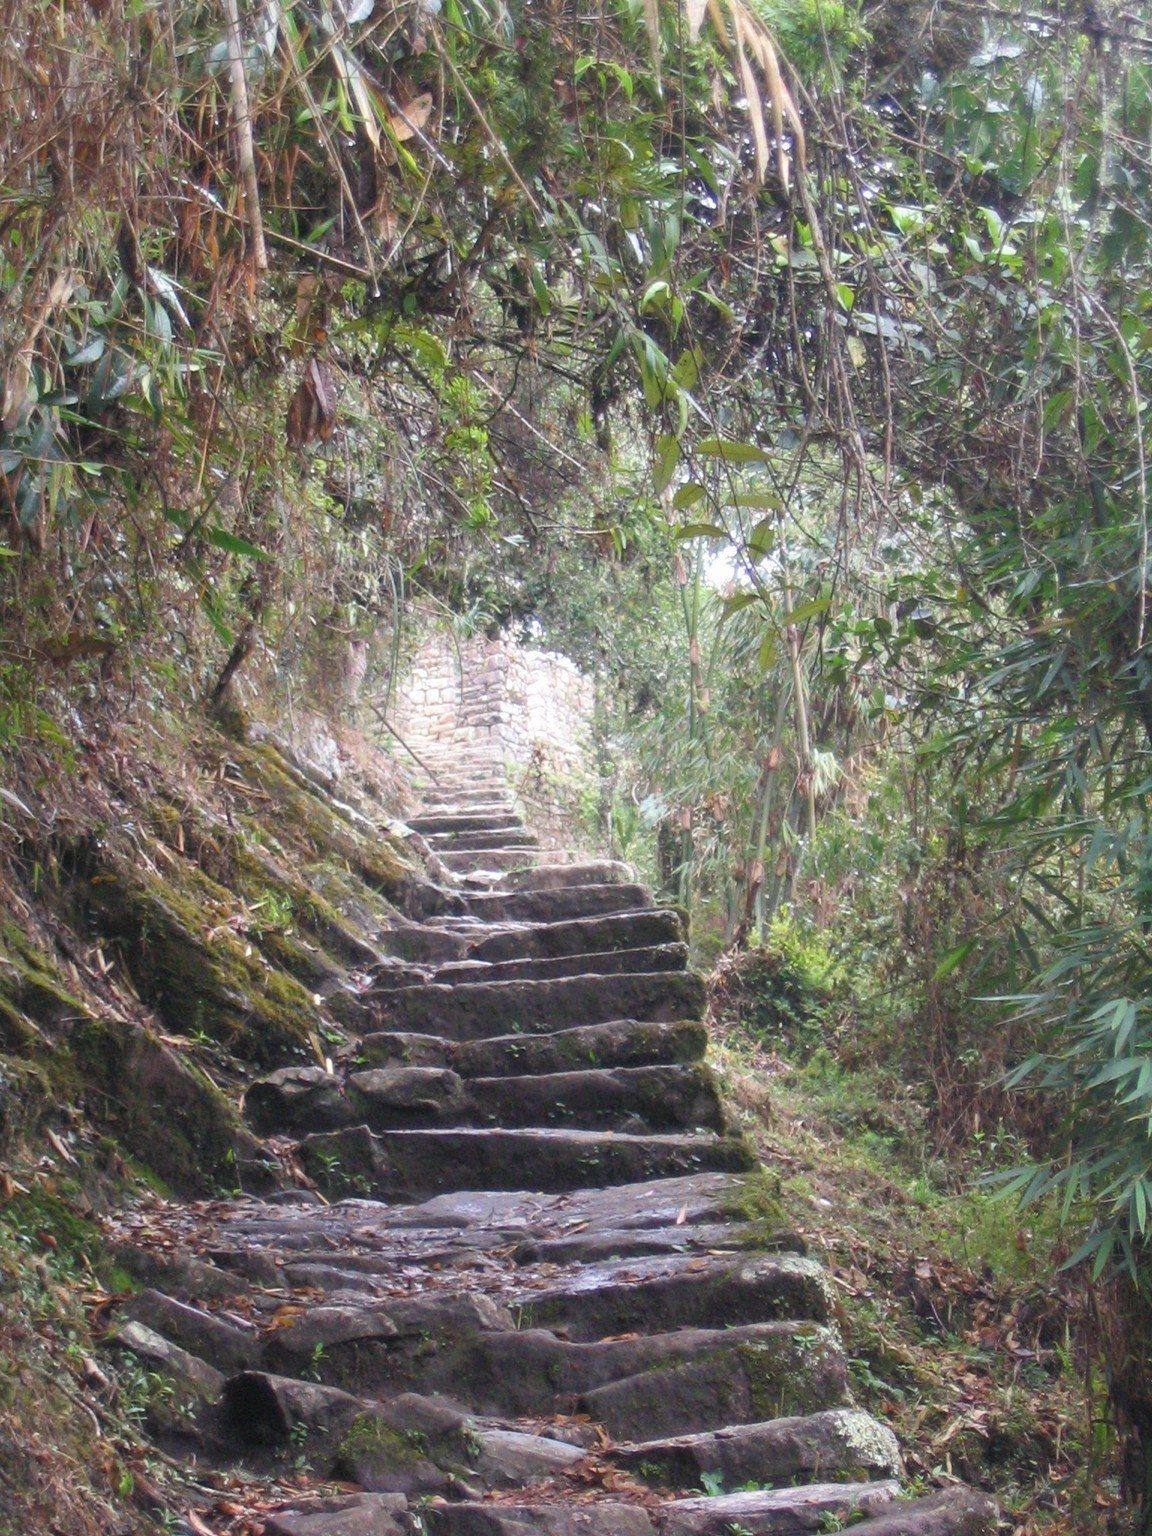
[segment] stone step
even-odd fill
[[[537,1035],[516,1034],[455,1043],[432,1035],[383,1032],[364,1037],[357,1046],[356,1061],[365,1067],[398,1065],[450,1067],[464,1077],[492,1077],[565,1072],[580,1067],[633,1067],[699,1061],[705,1053],[708,1033],[699,1021],[641,1022],[626,1020]]]
[[[430,833],[458,833],[508,831],[521,831],[523,824],[518,816],[497,804],[491,807],[477,806],[468,810],[450,811],[432,811],[419,814],[409,819],[408,824],[412,829],[426,835]]]
[[[722,1327],[733,1322],[758,1323],[788,1318],[827,1323],[830,1313],[830,1296],[825,1271],[816,1261],[791,1254],[775,1254],[633,1258],[586,1265],[574,1275],[546,1290],[534,1289],[508,1299],[522,1326],[549,1328],[574,1341],[587,1341],[630,1331],[653,1333],[685,1328]]]
[[[725,1251],[746,1251],[749,1246],[749,1232],[743,1224],[709,1223],[638,1230],[625,1228],[575,1232],[567,1236],[522,1242],[513,1250],[513,1257],[523,1264],[544,1263],[559,1265],[577,1265],[597,1263],[604,1260],[674,1254],[715,1254]],[[805,1243],[796,1233],[783,1231],[756,1236],[757,1245],[764,1250],[805,1253]]]
[[[724,1130],[725,1116],[711,1071],[701,1063],[590,1069],[547,1074],[464,1078],[449,1068],[433,1066],[386,1066],[352,1072],[345,1082],[317,1067],[285,1068],[250,1085],[245,1097],[245,1113],[260,1134],[303,1133],[364,1126],[376,1132],[396,1129],[491,1125],[506,1128],[558,1127],[626,1132]]]
[[[463,782],[426,791],[423,796],[421,810],[438,812],[446,805],[456,804],[465,805],[479,803],[483,804],[502,803],[510,810],[514,807],[506,784],[499,779]]]
[[[469,981],[499,981],[544,979],[581,975],[683,971],[687,967],[688,946],[678,943],[632,949],[621,949],[579,954],[500,961],[452,961],[427,973],[421,978],[441,985]]]
[[[584,1458],[584,1450],[555,1439],[493,1427],[436,1402],[408,1393],[380,1403],[316,1383],[252,1370],[233,1377],[224,1384],[219,1425],[230,1449],[258,1455],[272,1450],[282,1455],[306,1441],[309,1471],[314,1475],[358,1483],[367,1488],[401,1491],[410,1496],[449,1493],[459,1488],[452,1470],[466,1467],[469,1487],[500,1488],[563,1472]],[[315,1536],[341,1536],[342,1526],[317,1526]],[[352,1527],[347,1536],[377,1536],[375,1528]],[[408,1535],[413,1527],[406,1521],[395,1529]]]
[[[469,959],[489,961],[595,953],[609,950],[647,947],[684,942],[685,934],[681,918],[675,910],[650,907],[639,911],[503,927],[490,934],[473,930],[465,935]]]
[[[560,862],[546,862],[530,861],[526,867],[510,869],[497,880],[486,883],[486,888],[495,892],[553,890],[576,886],[622,884],[633,879],[633,872],[629,866],[617,861],[572,860]],[[555,857],[550,850],[544,857],[551,860]]]
[[[554,1032],[569,1026],[597,1024],[614,1020],[667,1021],[702,1017],[707,997],[701,976],[688,971],[627,973],[494,982],[467,982],[454,985],[432,984],[389,992],[372,998],[373,1007],[383,1026],[410,1032],[436,1034],[452,1039],[475,1039],[521,1031]]]
[[[801,1483],[814,1478],[897,1478],[903,1470],[895,1434],[864,1411],[849,1407],[759,1423],[740,1425],[666,1439],[613,1446],[608,1454],[614,1464],[655,1485],[677,1488],[700,1487],[705,1478],[729,1489],[755,1484],[762,1486]]]
[[[538,847],[539,840],[536,834],[525,828],[518,828],[511,832],[505,830],[433,833],[426,838],[429,844],[441,857],[445,852],[488,851],[498,851],[515,847]]]
[[[899,1487],[893,1482],[812,1484],[802,1487],[680,1499],[661,1504],[642,1505],[609,1500],[589,1504],[480,1502],[440,1503],[430,1506],[426,1517],[429,1536],[799,1536],[803,1533],[839,1529],[851,1522],[853,1529],[867,1533],[872,1520],[856,1521],[883,1511],[899,1497]]]
[[[745,1409],[728,1418],[710,1418],[709,1427],[761,1418],[753,1409],[754,1401],[775,1399],[804,1411],[846,1402],[846,1362],[835,1334],[820,1325],[788,1321],[741,1325],[728,1328],[683,1328],[674,1332],[571,1343],[546,1330],[526,1328],[423,1340],[423,1349],[403,1350],[393,1338],[371,1356],[362,1348],[327,1348],[317,1368],[325,1382],[372,1395],[388,1395],[402,1389],[443,1396],[474,1413],[515,1417],[588,1411],[597,1419],[595,1400],[643,1377],[664,1400],[649,1405],[653,1413],[691,1418],[700,1414],[691,1372],[726,1373],[730,1405]],[[739,1381],[745,1397],[738,1403],[735,1382]]]
[[[617,883],[608,883],[549,890],[500,893],[466,894],[463,898],[463,912],[486,922],[555,922],[563,919],[641,911],[654,908],[654,900],[645,886]]]
[[[711,1070],[700,1063],[689,1065],[665,1065],[592,1069],[551,1074],[476,1078],[468,1082],[465,1097],[469,1122],[514,1128],[548,1126],[633,1132],[724,1131],[726,1119]]]
[[[685,1352],[678,1361],[665,1356],[659,1364],[593,1388],[582,1395],[579,1408],[601,1424],[613,1439],[627,1441],[657,1439],[813,1412],[849,1404],[846,1362],[836,1332],[816,1323],[779,1322],[732,1328],[717,1335],[712,1348]]]
[[[502,848],[472,849],[439,852],[438,856],[451,872],[462,877],[487,874],[496,877],[528,867],[539,857],[539,850],[531,845],[520,844]],[[486,890],[491,882],[486,880],[473,888]]]
[[[518,809],[507,801],[490,799],[464,803],[454,799],[435,806],[425,806],[417,813],[419,818],[470,818],[475,817],[499,819],[510,818],[521,834],[525,834]],[[451,830],[436,834],[437,842],[429,841],[429,846],[439,853],[453,850],[456,834]],[[415,830],[425,835],[419,826]]]
[[[640,1135],[572,1130],[456,1129],[388,1131],[373,1137],[366,1131],[322,1133],[304,1138],[298,1149],[308,1174],[324,1187],[353,1188],[378,1199],[416,1200],[451,1191],[518,1190],[530,1182],[535,1191],[547,1193],[578,1191],[588,1186],[634,1184],[704,1172],[748,1172],[755,1166],[755,1158],[741,1139],[708,1135]],[[341,1178],[333,1178],[334,1164]]]

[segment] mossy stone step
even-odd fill
[[[511,846],[485,849],[439,850],[438,856],[449,871],[463,878],[479,874],[490,873],[494,878],[528,868],[538,856],[538,849],[530,845],[516,844]]]
[[[611,949],[592,953],[550,956],[531,956],[521,959],[488,961],[451,958],[444,961],[413,964],[394,962],[376,966],[371,977],[372,990],[376,992],[403,990],[412,986],[480,981],[532,980],[591,974],[599,975],[684,970],[688,962],[689,948],[680,942],[629,949]]]
[[[516,846],[536,848],[540,844],[537,835],[526,828],[516,827],[512,829],[433,833],[427,835],[428,844],[442,857],[446,852],[459,852],[496,850]]]
[[[615,1500],[584,1504],[553,1503],[495,1504],[476,1502],[430,1506],[427,1517],[430,1536],[735,1536],[799,1536],[803,1533],[841,1528],[845,1524],[884,1509],[899,1495],[896,1483],[827,1483],[787,1490],[774,1490],[677,1500],[661,1505],[628,1504]],[[854,1529],[867,1531],[868,1521]]]
[[[536,1191],[550,1193],[576,1191],[587,1187],[632,1184],[706,1171],[748,1172],[756,1161],[742,1139],[706,1135],[641,1135],[573,1130],[515,1130],[459,1128],[354,1134],[346,1132],[323,1133],[305,1138],[298,1150],[308,1172],[323,1187],[375,1196],[387,1200],[412,1200],[452,1191],[517,1190],[529,1181]]]
[[[748,1398],[780,1400],[786,1413],[845,1402],[846,1364],[835,1334],[821,1325],[788,1321],[741,1325],[726,1329],[694,1328],[586,1342],[571,1342],[543,1329],[480,1333],[454,1341],[446,1349],[427,1351],[411,1365],[419,1391],[441,1393],[475,1412],[503,1415],[588,1411],[599,1420],[594,1400],[644,1376],[656,1392],[665,1415],[693,1416],[699,1412],[693,1393],[693,1372],[710,1369],[748,1379]],[[332,1351],[319,1366],[322,1372],[341,1369]],[[390,1381],[373,1378],[364,1388],[391,1390]],[[737,1416],[709,1420],[709,1427],[740,1421]]]
[[[382,1026],[457,1039],[485,1038],[520,1031],[555,1031],[569,1026],[590,1025],[622,1019],[654,1022],[701,1018],[706,1001],[703,980],[692,972],[642,972],[497,982],[467,982],[454,985],[432,984],[385,993],[371,1000]]]
[[[489,806],[475,806],[465,810],[447,810],[422,813],[409,819],[408,825],[423,834],[507,831],[520,830],[523,824],[518,816],[500,804]]]
[[[698,1257],[693,1255],[620,1260],[587,1265],[547,1290],[525,1290],[509,1304],[519,1307],[523,1323],[561,1330],[566,1338],[584,1342],[628,1331],[659,1332],[688,1327],[714,1327],[788,1319],[827,1322],[831,1311],[828,1284],[823,1268],[814,1261],[791,1253]]]
[[[486,934],[483,929],[472,929],[463,936],[470,959],[490,961],[598,953],[609,950],[642,948],[685,941],[685,929],[680,915],[672,909],[648,907],[644,910],[511,925]]]
[[[555,922],[563,919],[642,911],[653,907],[654,900],[645,886],[612,882],[548,890],[465,894],[462,899],[462,912],[486,922]]]
[[[903,1472],[896,1435],[866,1412],[855,1408],[840,1408],[753,1424],[728,1426],[721,1429],[660,1440],[613,1446],[608,1454],[614,1464],[655,1485],[679,1488],[700,1487],[703,1479],[718,1480],[725,1488],[802,1483],[811,1479],[897,1477]]]
[[[704,1057],[707,1041],[706,1027],[699,1021],[645,1022],[623,1020],[535,1035],[516,1034],[455,1043],[433,1035],[383,1031],[362,1038],[356,1049],[356,1061],[363,1066],[410,1065],[450,1067],[464,1077],[494,1077],[571,1071],[579,1067],[643,1066],[698,1061]]]
[[[492,888],[494,892],[531,891],[555,890],[574,886],[624,884],[635,877],[630,865],[614,860],[584,860],[535,862],[521,869],[515,869],[502,875]]]
[[[590,1390],[581,1397],[580,1407],[618,1440],[653,1439],[812,1412],[849,1403],[846,1362],[836,1333],[822,1325],[786,1322],[759,1325],[759,1330],[735,1327],[718,1336],[714,1347]]]

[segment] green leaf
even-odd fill
[[[787,617],[790,624],[795,625],[801,624],[812,618],[825,613],[830,606],[830,598],[824,597],[807,601],[799,604],[790,611]]]
[[[774,518],[763,518],[755,525],[748,539],[748,549],[752,552],[760,555],[768,553],[774,546],[776,542],[776,524]]]
[[[696,482],[689,482],[679,488],[673,497],[672,502],[673,508],[678,511],[686,511],[703,499],[707,494],[704,486]]]
[[[66,356],[64,360],[67,366],[78,367],[97,362],[104,354],[106,343],[105,338],[101,335],[96,335],[87,342]]]
[[[697,451],[705,455],[719,458],[728,463],[769,463],[769,455],[762,449],[751,443],[739,442],[715,436],[710,436],[700,441],[697,446]]]
[[[673,434],[664,434],[657,442],[656,449],[657,455],[653,478],[653,484],[656,495],[660,495],[666,490],[671,481],[681,457],[680,443]]]
[[[940,981],[953,974],[977,945],[978,940],[974,935],[947,952],[936,967],[933,974],[933,981]]]
[[[696,538],[705,538],[728,539],[727,530],[717,524],[701,523],[689,523],[678,528],[675,533],[676,540],[686,540]]]
[[[745,592],[729,595],[721,599],[721,605],[726,617],[736,613],[759,601],[759,594],[754,592]]]
[[[268,559],[272,558],[269,552],[255,545],[249,541],[218,526],[211,526],[205,530],[205,536],[211,544],[226,551],[252,559]]]

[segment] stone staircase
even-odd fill
[[[313,1475],[343,1485],[324,1499],[300,1499],[266,1519],[267,1536],[776,1536],[856,1524],[863,1536],[977,1536],[996,1525],[991,1502],[960,1487],[906,1500],[893,1434],[854,1405],[827,1278],[798,1238],[750,1219],[742,1187],[755,1162],[732,1128],[705,1057],[704,985],[689,969],[682,922],[614,863],[548,863],[511,803],[499,764],[481,748],[439,763],[415,826],[448,873],[442,914],[403,929],[348,1002],[356,1043],[340,1062],[284,1069],[249,1086],[245,1108],[253,1128],[295,1159],[332,1203],[304,1189],[190,1211],[183,1246],[124,1250],[145,1288],[122,1308],[117,1339],[174,1383],[167,1435],[190,1455],[276,1473],[302,1455]]]

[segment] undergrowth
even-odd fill
[[[1017,1532],[1102,1531],[1119,1510],[1116,1445],[1106,1417],[1104,1385],[1083,1348],[1085,1295],[1059,1268],[1073,1245],[1052,1203],[1021,1208],[983,1183],[1020,1154],[1010,1125],[976,1134],[960,1147],[936,1135],[929,1085],[914,1076],[914,1040],[907,1040],[904,1059],[864,1060],[852,1048],[852,983],[817,936],[779,923],[762,949],[722,962],[713,981],[712,1050],[730,1097],[767,1166],[743,1186],[743,1211],[768,1229],[797,1231],[830,1267],[858,1400],[893,1426],[905,1447],[910,1477],[928,1487],[959,1478],[996,1495]]]

